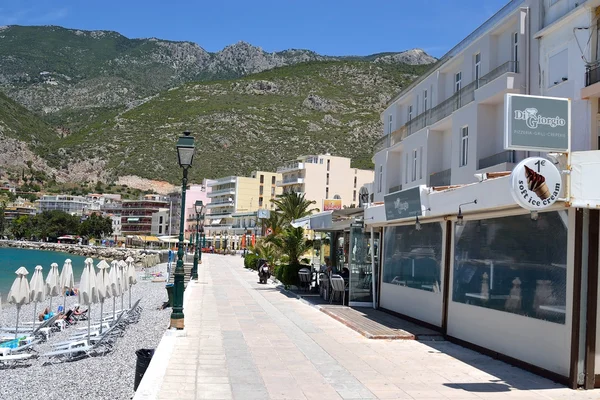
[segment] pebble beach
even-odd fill
[[[140,273],[138,270],[138,283],[132,287],[132,305],[139,298],[142,310],[139,322],[127,325],[124,335],[118,338],[114,349],[111,353],[101,356],[83,359],[78,361],[44,365],[49,360],[46,356],[28,361],[27,366],[8,369],[0,369],[0,398],[13,400],[42,399],[48,400],[69,398],[86,399],[131,399],[134,394],[133,390],[136,359],[135,351],[143,348],[152,349],[156,348],[168,326],[171,309],[159,310],[158,308],[167,300],[166,283],[140,279]],[[52,351],[52,344],[67,340],[79,328],[87,328],[87,321],[81,321],[61,332],[53,333],[47,341],[36,345],[33,353],[40,355]],[[16,307],[3,303],[0,315],[0,324],[3,328],[16,326]],[[32,322],[34,312],[34,304],[29,304],[21,307],[20,322]],[[72,308],[78,301],[78,296],[66,297],[66,309]],[[100,304],[92,306],[92,321],[100,319]],[[63,297],[54,297],[52,306],[53,310],[63,303]],[[104,312],[112,311],[113,303],[111,298],[104,303]],[[37,305],[37,314],[49,305],[49,298],[43,303]],[[130,293],[125,293],[124,306],[128,307]],[[155,271],[166,271],[166,264],[160,264]],[[120,309],[120,297],[116,301],[116,309]]]

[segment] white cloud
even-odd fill
[[[38,8],[25,8],[17,10],[0,9],[0,25],[12,25],[19,24],[23,25],[40,24],[49,24],[65,18],[69,14],[69,10],[66,6],[62,8],[57,8],[53,9],[41,10]]]

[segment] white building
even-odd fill
[[[169,225],[169,208],[161,208],[152,214],[151,227],[151,235],[156,236],[163,236],[168,233]]]
[[[63,211],[69,214],[81,216],[91,207],[92,203],[82,196],[60,195],[45,195],[36,202],[36,206],[39,213],[56,210]]]
[[[598,28],[599,0],[513,0],[446,54],[433,68],[396,96],[381,115],[385,133],[376,147],[375,162],[374,201],[365,212],[366,229],[382,236],[377,245],[380,263],[379,285],[372,301],[380,308],[418,320],[440,330],[449,339],[495,355],[570,386],[592,388],[600,379],[600,316],[598,304],[598,264],[600,191],[594,179],[600,171],[600,154],[598,150],[600,80]],[[504,150],[505,95],[509,93],[571,98],[571,153],[554,157],[536,151]],[[534,156],[546,157],[559,167],[563,188],[558,201],[551,207],[531,213],[514,201],[508,175],[519,161]],[[420,210],[418,219],[386,211],[385,203],[393,209],[391,201],[408,195],[414,193]]]

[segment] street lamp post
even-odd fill
[[[202,200],[198,200],[195,202],[196,220],[196,233],[194,261],[193,267],[191,273],[191,279],[198,280],[198,264],[199,258],[201,261],[201,251],[199,251],[199,239],[200,223],[200,219],[204,217],[204,213],[205,207],[203,204]]]
[[[173,306],[170,324],[171,328],[184,329],[183,297],[184,291],[184,238],[185,216],[185,204],[187,185],[188,170],[192,165],[195,148],[194,139],[187,130],[183,135],[179,137],[177,144],[178,161],[179,165],[183,170],[182,187],[180,224],[177,255],[178,257],[174,274]]]

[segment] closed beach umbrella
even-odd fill
[[[63,306],[66,310],[66,291],[68,290],[69,292],[73,289],[74,285],[74,278],[72,266],[70,259],[66,259],[61,272],[59,282],[60,289],[64,296],[64,302]]]
[[[30,289],[30,301],[34,303],[33,323],[35,324],[37,313],[37,306],[38,302],[44,302],[45,298],[46,289],[43,277],[43,268],[41,265],[37,265],[33,274],[29,285]]]
[[[50,297],[50,308],[52,311],[52,298],[60,294],[60,277],[58,269],[58,263],[51,263],[50,270],[47,276],[46,281],[46,295]]]
[[[131,308],[131,286],[137,283],[135,267],[133,261],[133,259],[130,260],[132,261],[128,261],[126,272],[126,281],[129,286],[129,308]]]
[[[91,310],[92,304],[98,303],[98,290],[96,284],[96,275],[94,269],[93,261],[90,257],[85,260],[85,266],[81,276],[79,290],[79,303],[88,306],[88,341],[90,334]]]
[[[116,297],[121,296],[121,286],[120,282],[119,275],[118,261],[112,260],[110,270],[108,276],[110,292],[111,296],[113,299],[113,320],[115,320],[115,307]]]
[[[15,335],[15,340],[18,334],[19,316],[21,305],[30,303],[30,294],[29,283],[27,280],[26,275],[28,275],[28,271],[25,267],[21,267],[15,272],[17,275],[17,277],[13,283],[9,292],[7,301],[11,304],[15,304],[17,308],[16,326]]]
[[[121,294],[121,309],[123,312],[124,306],[123,304],[124,294],[128,289],[127,279],[126,274],[127,265],[124,260],[120,260],[118,263],[119,272],[118,276],[120,284]]]
[[[96,265],[99,270],[96,277],[96,284],[98,291],[98,298],[100,302],[101,307],[100,314],[102,320],[103,312],[103,308],[104,300],[111,297],[110,288],[109,276],[108,276],[110,265],[106,261],[102,260]],[[102,324],[100,324],[100,333],[102,333]]]

